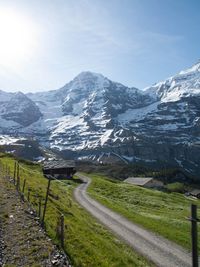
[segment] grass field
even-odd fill
[[[113,180],[101,175],[91,175],[87,175],[92,177],[92,182],[88,190],[91,197],[96,199],[104,205],[123,215],[132,221],[143,226],[144,227],[165,237],[190,250],[191,249],[190,230],[190,223],[187,219],[190,215],[190,206],[192,202],[200,206],[200,201],[187,198],[182,194],[176,193],[167,193],[143,188],[114,180]]]
[[[77,182],[73,181],[69,181],[64,184],[56,181],[51,181],[51,195],[49,199],[45,221],[46,229],[49,236],[53,239],[55,243],[60,244],[56,232],[60,213],[64,213],[65,227],[65,249],[70,257],[73,266],[78,267],[93,267],[100,266],[104,267],[143,266],[153,266],[120,241],[115,237],[92,217],[73,200],[73,189],[77,186]],[[22,161],[20,164],[20,169],[21,187],[25,178],[26,180],[26,185],[25,196],[29,187],[31,191],[30,199],[33,206],[37,210],[38,200],[41,197],[43,204],[47,186],[47,180],[43,177],[40,166]],[[14,159],[7,156],[1,156],[0,161],[10,167],[11,174],[13,173],[14,167]]]

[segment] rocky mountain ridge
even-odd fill
[[[81,73],[60,89],[47,92],[23,94],[19,92],[15,95],[0,91],[0,127],[1,133],[33,136],[38,139],[40,143],[48,147],[62,151],[63,155],[68,157],[72,155],[78,158],[88,158],[101,161],[106,161],[110,158],[133,162],[146,162],[144,164],[178,166],[193,174],[199,173],[198,159],[200,155],[200,61],[190,68],[164,81],[147,88],[143,91],[136,88],[130,88],[112,81],[100,74],[88,72]]]

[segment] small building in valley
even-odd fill
[[[43,167],[43,174],[46,176],[53,176],[58,179],[71,179],[76,172],[75,165],[75,161],[71,160],[54,160],[52,161],[48,161],[44,162]]]
[[[135,185],[147,188],[162,188],[164,186],[163,182],[158,180],[151,177],[130,177],[126,179],[123,181],[134,185]]]
[[[189,195],[196,197],[196,198],[200,198],[200,189],[194,189],[188,193],[191,194]]]

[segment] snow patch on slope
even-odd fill
[[[106,131],[105,132],[101,137],[100,140],[102,146],[109,140],[111,133],[112,135],[113,129],[110,129]]]
[[[148,114],[154,113],[157,109],[157,108],[160,103],[161,102],[156,102],[146,107],[135,109],[130,109],[125,112],[126,113],[120,114],[118,116],[118,121],[123,124],[131,121],[135,121],[137,122],[144,119]]]
[[[200,59],[196,64],[189,68],[180,72],[179,74],[190,74],[188,73],[199,71],[200,73]]]
[[[159,98],[163,103],[169,102],[173,102],[181,100],[181,98],[186,97],[199,96],[200,94],[200,62],[199,62],[187,70],[182,71],[178,74],[174,76],[169,78],[164,81],[157,83],[150,87],[144,89],[145,93],[158,100]]]
[[[0,135],[0,145],[8,145],[13,144],[20,140],[25,140],[25,138],[20,137],[14,138],[16,137],[12,137],[8,135]]]

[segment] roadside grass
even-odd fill
[[[45,221],[46,230],[51,239],[59,246],[59,240],[57,232],[58,226],[58,221],[61,213],[64,214],[65,228],[65,242],[64,247],[71,260],[72,265],[75,267],[95,267],[99,266],[106,267],[126,267],[133,266],[137,267],[142,266],[155,266],[148,262],[141,256],[136,253],[128,246],[122,242],[108,231],[105,227],[100,224],[88,213],[73,200],[73,190],[79,184],[75,181],[71,180],[72,181],[62,181],[62,183],[57,181],[51,181],[51,188],[49,200],[47,206],[47,211]],[[27,197],[28,188],[30,188],[30,200],[34,209],[38,210],[38,202],[40,197],[44,203],[47,185],[47,179],[43,177],[41,167],[25,161],[20,162],[20,167],[21,189],[23,184],[23,180],[26,179],[25,197]],[[9,166],[11,173],[14,174],[14,158],[6,156],[1,156],[0,161],[5,165]]]
[[[187,198],[182,194],[178,193],[167,193],[151,189],[147,189],[114,180],[99,174],[86,174],[93,179],[88,190],[91,197],[97,200],[104,205],[124,216],[134,222],[153,232],[157,233],[191,251],[191,234],[190,221],[186,218],[190,218],[190,207],[191,203],[199,205],[198,210],[199,212],[200,200],[198,200]],[[198,231],[198,238],[200,238],[200,231]]]

